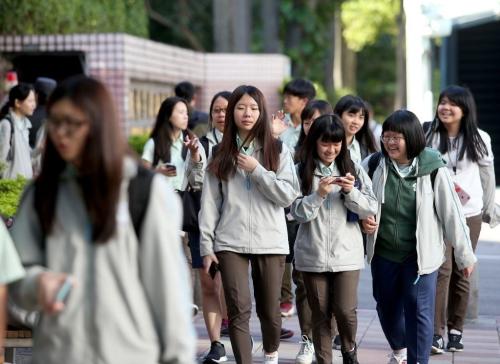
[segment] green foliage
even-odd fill
[[[0,179],[0,214],[3,214],[5,216],[13,216],[17,209],[21,195],[24,189],[27,180],[22,177],[18,177],[16,180]]]
[[[344,30],[343,35],[349,48],[355,51],[359,51],[368,45],[374,44],[381,33],[396,34],[397,30],[396,20],[400,10],[400,0],[347,0],[341,4],[341,17]]]
[[[137,135],[133,135],[129,136],[128,141],[129,146],[139,155],[141,155],[145,144],[146,142],[149,138],[149,134],[139,134]]]
[[[123,32],[144,37],[148,37],[148,20],[143,1],[139,0],[72,0],[68,1],[52,0],[1,0],[0,5],[0,33],[5,34],[59,34],[105,32]]]
[[[383,121],[394,108],[394,97],[396,85],[396,76],[395,72],[396,64],[395,54],[396,38],[389,34],[382,34],[373,45],[366,46],[363,50],[358,53],[357,64],[357,94],[364,99],[372,104],[375,116],[379,121]]]

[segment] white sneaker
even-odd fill
[[[264,364],[278,364],[278,353],[276,350],[276,352],[268,354],[264,352]]]
[[[387,356],[390,358],[388,364],[406,364],[407,362],[407,356],[406,352],[398,353],[392,352],[392,353]]]
[[[296,357],[296,359],[295,363],[298,364],[311,364],[314,358],[314,354],[315,354],[313,343],[310,341],[306,335],[302,335],[302,339],[300,342],[301,346],[299,351]]]

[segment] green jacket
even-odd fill
[[[445,164],[440,155],[428,149],[424,149],[418,157],[417,162],[417,166],[405,177],[401,177],[392,162],[387,163],[388,171],[385,187],[385,202],[382,206],[382,211],[377,239],[376,249],[376,253],[389,260],[396,262],[403,262],[407,257],[416,253],[416,221],[417,217],[416,208],[416,182],[418,177],[428,175]]]

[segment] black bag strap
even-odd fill
[[[130,180],[128,189],[129,201],[129,210],[133,225],[139,242],[140,242],[140,236],[142,225],[149,202],[152,181],[155,173],[139,164],[138,166],[137,175]]]
[[[7,113],[4,117],[4,119],[8,121],[10,125],[10,139],[9,143],[10,146],[9,151],[7,156],[7,160],[13,160],[14,154],[14,145],[13,141],[14,137],[14,123],[9,113]]]
[[[208,161],[209,151],[209,141],[207,137],[208,136],[204,136],[199,139],[200,143],[203,147],[205,152],[206,158]]]
[[[368,174],[371,180],[372,178],[373,180],[373,175],[375,170],[379,164],[382,157],[382,152],[375,152],[370,158],[368,162]]]

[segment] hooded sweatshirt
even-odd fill
[[[376,248],[375,253],[391,261],[400,263],[410,256],[416,254],[416,229],[417,219],[416,182],[418,177],[429,175],[435,170],[446,165],[439,154],[429,149],[424,149],[417,158],[408,175],[404,176],[398,172],[397,167],[389,160],[386,166],[388,170],[387,180],[385,186],[385,201],[382,205],[380,225],[376,243]]]

